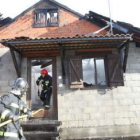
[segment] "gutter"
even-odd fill
[[[89,38],[91,37],[85,38],[70,38],[64,39],[66,38],[60,39],[48,39],[34,40],[19,41],[0,41],[0,43],[5,44],[3,43],[12,44],[19,43],[17,44],[28,43],[34,43],[49,42],[59,42],[60,43],[70,41],[84,41],[88,40],[86,41],[93,40],[120,40],[124,39],[132,41],[132,39],[133,41],[132,36],[127,36],[129,37],[125,36],[127,37],[123,37],[119,36],[121,37],[93,37]]]

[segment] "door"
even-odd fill
[[[30,77],[29,75],[30,83],[30,94],[29,101],[30,99],[29,105],[30,103],[30,108],[33,110],[37,110],[41,108],[44,109],[36,115],[34,116],[37,117],[46,117],[53,119],[57,119],[57,93],[56,86],[57,88],[56,79],[56,60],[53,58],[38,58],[36,59],[30,59]],[[50,108],[51,109],[47,110],[43,107],[43,104],[38,95],[38,88],[36,84],[36,80],[40,77],[41,69],[45,69],[49,72],[48,73],[52,78],[52,93],[50,103]],[[41,87],[40,85],[39,91],[41,92]]]

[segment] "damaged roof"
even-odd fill
[[[113,33],[116,34],[133,34],[133,39],[136,43],[136,46],[139,47],[140,47],[140,28],[138,28],[128,23],[117,21],[118,22],[114,22],[112,19],[113,27]],[[101,27],[103,27],[108,26],[106,25],[110,22],[110,18],[106,17],[91,11],[90,10],[88,15],[87,13],[84,18],[97,25]]]
[[[0,21],[0,28],[7,24],[8,23],[9,23],[13,20],[9,17],[5,18],[1,20]]]

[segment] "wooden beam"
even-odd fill
[[[22,55],[20,53],[19,56],[18,63],[20,76],[21,76],[21,69],[22,59]]]
[[[116,42],[85,42],[71,43],[72,42],[68,43],[63,43],[63,45],[62,43],[63,47],[76,46],[88,46],[86,45],[91,46],[105,46],[103,45],[107,46],[111,45],[112,46],[116,46],[122,42],[118,41]],[[58,48],[59,46],[59,44],[50,44],[52,45],[48,44],[37,44],[33,45],[31,44],[27,44],[23,46],[24,45],[16,45],[16,43],[14,47],[17,49],[32,49],[37,48],[35,49],[39,48],[43,48],[41,49],[46,48],[53,48],[51,49],[55,48]]]
[[[74,66],[74,65],[70,59],[70,63],[76,75],[79,80],[80,82],[81,80],[81,79]]]
[[[2,45],[7,46],[9,48],[11,48],[18,53],[21,54],[21,52],[17,49],[11,45],[4,42],[3,44],[2,42]]]
[[[118,47],[119,51],[125,47],[127,43],[127,41],[124,42]]]
[[[28,94],[26,94],[26,100],[29,108],[33,107],[32,106],[31,93],[31,60],[29,57],[27,60],[27,80],[29,84]]]
[[[63,83],[64,85],[66,83],[65,78],[66,80],[65,75],[66,77],[65,71],[64,62],[64,58],[65,52],[63,47],[62,44],[59,44],[60,51],[61,63],[62,73]]]
[[[60,56],[60,53],[56,53],[48,54],[50,53],[46,54],[42,53],[44,54],[40,53],[37,53],[39,54],[24,54],[24,56],[29,58],[33,58],[37,57],[37,58],[50,57],[55,57],[53,56],[57,57],[55,56]]]
[[[48,67],[46,66],[52,65],[53,62],[51,61],[48,62],[41,65],[41,68]]]
[[[129,42],[127,42],[125,49],[125,54],[123,64],[123,71],[126,72],[126,68],[128,55],[129,49]]]
[[[115,67],[111,76],[110,81],[113,81],[115,75],[120,63],[120,59],[119,58],[115,66]]]
[[[16,71],[18,77],[22,76],[21,75],[21,70],[18,64],[15,54],[14,50],[10,47],[10,51],[12,56],[13,61]]]
[[[115,49],[113,48],[110,48],[106,49],[80,49],[75,52],[95,52],[100,51],[98,52],[102,51],[104,52],[107,51],[111,51]]]
[[[56,53],[60,53],[59,49],[58,51],[56,50],[53,51],[28,51],[22,52],[23,55],[27,55],[30,54],[28,55],[37,54],[48,54],[53,53],[51,54]]]

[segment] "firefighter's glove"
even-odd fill
[[[40,92],[38,88],[38,95],[40,98]]]
[[[20,116],[12,115],[11,114],[10,119],[12,119],[13,122],[15,122],[19,120],[18,116],[19,117]]]
[[[27,117],[29,120],[32,116],[33,117],[32,111],[30,110],[28,110],[27,115],[28,115]]]

